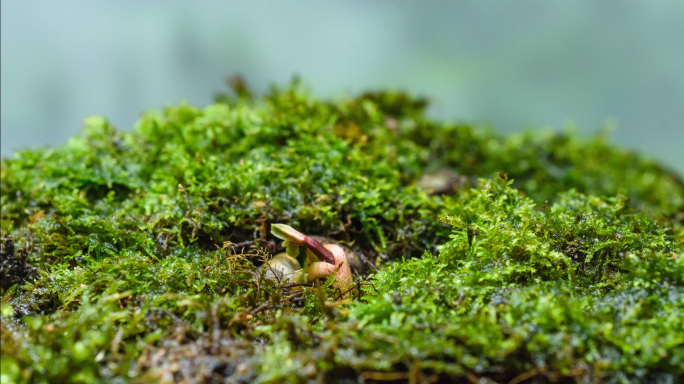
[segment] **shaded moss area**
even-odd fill
[[[24,250],[15,251],[14,242],[9,238],[2,237],[0,240],[0,288],[6,290],[15,285],[20,285],[26,281],[31,281],[37,279],[37,273],[35,267],[28,263],[26,253]]]
[[[29,271],[2,287],[2,378],[11,382],[385,382],[475,381],[516,382],[575,382],[676,381],[684,376],[684,184],[679,176],[640,156],[611,146],[603,135],[585,139],[570,133],[520,134],[504,138],[481,126],[436,122],[424,115],[425,101],[399,92],[375,92],[333,102],[312,98],[298,83],[257,98],[239,81],[234,81],[235,96],[219,95],[215,103],[203,109],[184,104],[144,113],[132,133],[119,132],[102,117],[86,118],[84,131],[63,147],[23,151],[2,162],[2,263]],[[368,267],[355,276],[355,289],[342,293],[330,279],[324,284],[281,284],[256,272],[263,259],[284,249],[269,231],[272,223],[285,223],[308,235],[326,236],[350,247]],[[447,185],[438,195],[420,187],[429,175],[446,175]]]

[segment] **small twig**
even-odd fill
[[[390,381],[405,380],[409,378],[409,372],[380,372],[366,371],[361,373],[361,377],[365,380],[386,381]]]
[[[299,287],[311,287],[311,284],[309,283],[306,284],[302,283],[292,283],[294,284],[285,285],[281,287],[281,288],[285,289]]]
[[[357,255],[360,260],[364,263],[369,266],[377,272],[380,270],[369,260],[365,257],[362,252],[358,252]]]
[[[354,289],[358,287],[360,290],[360,284],[359,286],[357,282],[357,286],[351,286],[350,288],[343,292],[339,289],[337,289],[338,293],[337,301],[338,300],[339,300],[346,296],[349,292],[353,291]],[[359,296],[360,298],[360,295]]]
[[[252,240],[248,240],[242,242],[230,244],[225,248],[231,249],[244,247],[254,245],[255,243],[256,242]]]
[[[375,292],[375,293],[379,295],[380,293],[374,285],[375,284],[373,284],[369,282],[359,283],[360,286],[371,286]]]
[[[253,315],[266,309],[271,305],[269,304],[271,303],[267,302],[252,310],[249,315]]]
[[[523,373],[517,376],[510,381],[509,384],[517,384],[529,379],[535,376],[539,373],[537,369],[536,368],[529,371]]]
[[[188,193],[182,185],[183,184],[178,184],[178,191],[183,193],[185,194],[188,205],[191,209],[192,210],[194,210],[194,207],[190,200]]]
[[[168,309],[162,308],[162,312],[172,319],[175,322],[179,324],[184,324],[184,322],[174,314],[170,311]]]
[[[271,304],[270,302],[267,302],[252,310],[249,315],[253,315],[269,308]],[[285,303],[287,303],[294,299],[302,297],[303,291],[295,294],[279,302],[280,304]]]

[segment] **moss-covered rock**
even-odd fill
[[[2,379],[17,382],[183,382],[430,381],[569,381],[602,382],[678,380],[684,378],[684,188],[681,178],[639,155],[611,146],[603,135],[585,139],[570,133],[520,134],[504,138],[479,126],[436,122],[424,115],[425,101],[397,92],[377,92],[337,101],[317,101],[297,84],[256,98],[237,80],[235,96],[221,95],[204,110],[184,103],[144,114],[132,132],[119,132],[102,117],[86,118],[84,131],[63,147],[22,151],[2,162],[2,235],[11,237],[38,272],[2,284]],[[351,290],[336,288],[333,277],[322,284],[297,284],[266,278],[258,269],[264,259],[285,249],[269,228],[277,222],[349,247],[363,265]],[[3,265],[12,262],[3,250]]]

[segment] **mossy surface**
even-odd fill
[[[214,104],[202,109],[184,103],[144,114],[130,133],[118,131],[102,117],[87,117],[83,132],[61,148],[25,150],[2,160],[2,382],[369,382],[492,381],[499,382],[675,382],[684,378],[684,185],[680,177],[641,156],[612,146],[605,136],[582,138],[572,133],[526,133],[504,137],[476,125],[435,122],[424,115],[425,101],[399,92],[376,92],[336,101],[322,101],[310,96],[298,83],[256,98],[239,82],[235,83],[236,96],[220,95]],[[280,241],[269,232],[272,223],[285,223],[308,235],[326,236],[350,247],[369,267],[355,277],[355,288],[346,293],[332,287],[333,278],[322,284],[280,284],[256,272],[263,259],[283,250]],[[439,196],[421,188],[421,179],[447,170],[451,176]]]

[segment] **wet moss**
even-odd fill
[[[86,118],[83,132],[60,148],[22,151],[2,161],[1,228],[38,272],[29,278],[2,281],[2,382],[229,382],[458,381],[486,379],[497,381],[676,381],[684,376],[684,263],[684,185],[681,178],[642,156],[612,146],[604,135],[584,139],[570,132],[503,136],[477,125],[434,122],[423,113],[427,102],[400,92],[369,92],[354,98],[326,102],[310,96],[298,82],[256,97],[241,80],[232,80],[236,95],[218,95],[215,103],[202,109],[183,103],[143,114],[132,132],[119,132],[102,117]],[[369,275],[356,274],[353,289],[342,292],[331,279],[322,284],[290,284],[264,278],[257,270],[264,259],[284,249],[269,230],[274,223],[285,223],[310,236],[323,236],[349,247],[368,267]],[[449,175],[447,187],[422,189],[430,175]],[[3,265],[14,260],[3,250]]]

